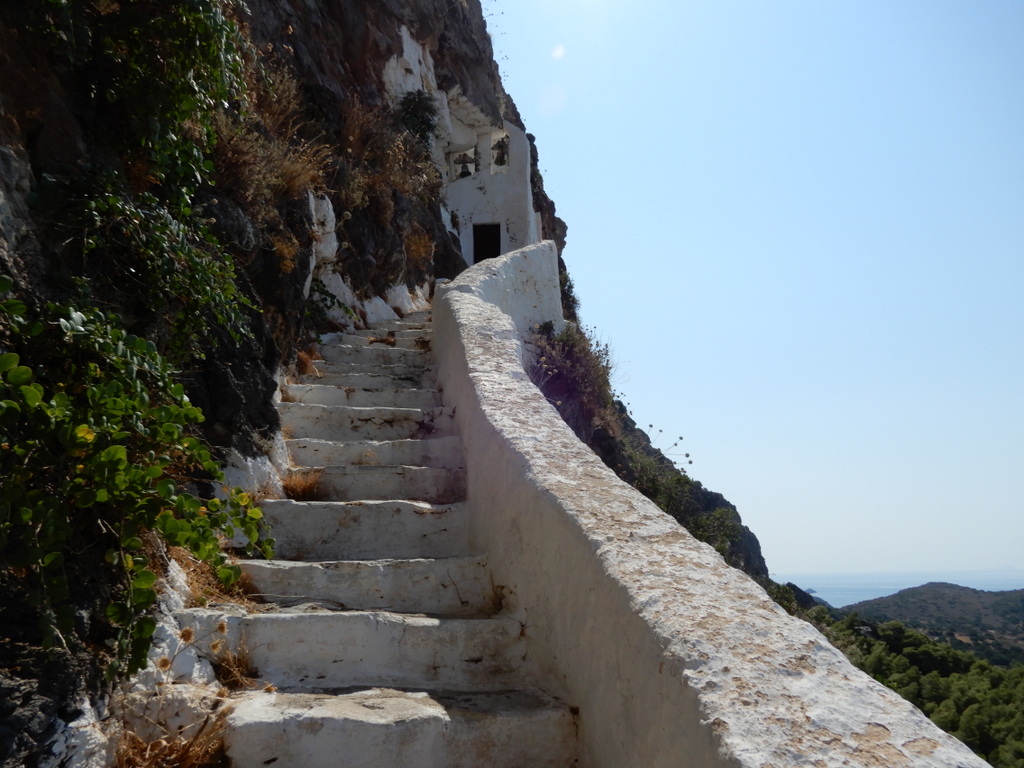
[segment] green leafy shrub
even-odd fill
[[[138,190],[157,184],[159,196],[175,211],[191,207],[191,198],[212,169],[204,154],[214,137],[213,117],[226,103],[244,96],[244,54],[248,48],[236,24],[223,11],[232,4],[213,0],[120,0],[36,0],[37,25],[47,31],[55,48],[70,58],[98,108],[102,107],[105,127],[126,158],[126,172]]]
[[[406,93],[399,102],[397,117],[400,124],[426,145],[436,136],[438,129],[437,124],[438,108],[436,103],[431,95],[421,89]]]
[[[83,170],[76,178],[45,182],[37,201],[37,215],[49,217],[60,234],[58,249],[74,273],[102,286],[101,299],[123,307],[176,363],[202,356],[206,341],[223,336],[237,342],[250,333],[246,310],[254,307],[236,287],[234,266],[194,206],[199,187],[212,187],[215,168],[210,155],[216,140],[217,117],[228,108],[242,109],[246,102],[246,62],[253,59],[252,50],[229,14],[234,3],[217,0],[36,0],[28,6],[33,28],[44,35],[55,55],[71,62],[68,86],[103,128],[103,136],[117,160]]]
[[[614,434],[619,432],[610,379],[612,365],[609,345],[592,341],[587,333],[574,324],[567,324],[561,333],[554,335],[551,323],[538,328],[533,340],[537,350],[527,372],[567,423],[581,439],[589,444],[595,430],[604,428]]]
[[[172,329],[165,353],[177,362],[204,357],[203,345],[218,338],[213,328],[223,329],[225,336],[236,344],[251,333],[245,309],[254,309],[253,303],[238,290],[234,267],[229,255],[223,251],[203,220],[187,208],[177,213],[148,192],[133,197],[109,176],[77,203],[82,218],[72,223],[73,241],[80,245],[84,267],[91,279],[109,282],[111,290],[124,296],[126,305],[137,305],[137,315],[147,314]],[[95,260],[97,268],[89,267]]]
[[[0,369],[0,565],[24,575],[40,615],[44,646],[66,646],[75,629],[74,610],[69,601],[67,567],[71,560],[105,561],[123,573],[123,590],[106,606],[106,618],[119,629],[109,673],[130,672],[144,665],[155,621],[144,614],[156,599],[156,575],[143,548],[143,533],[157,530],[169,544],[184,547],[214,566],[225,584],[237,580],[240,574],[221,549],[221,537],[244,533],[250,553],[259,544],[264,556],[272,555],[273,539],[259,543],[261,511],[237,488],[224,502],[214,498],[203,500],[180,489],[194,478],[223,479],[209,452],[187,431],[204,419],[172,377],[172,370],[150,342],[116,328],[117,319],[96,311],[50,306],[42,319],[26,320],[27,307],[11,298],[0,305],[0,317],[6,326]],[[0,276],[0,295],[11,289],[11,279]]]

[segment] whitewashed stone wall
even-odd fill
[[[986,764],[903,699],[855,668],[811,626],[786,614],[749,577],[727,565],[711,547],[701,543],[635,490],[620,481],[569,429],[524,373],[523,333],[536,323],[560,318],[555,250],[549,243],[478,265],[438,292],[434,306],[435,346],[447,406],[454,406],[466,449],[474,544],[488,555],[496,584],[505,586],[525,620],[530,658],[549,688],[580,709],[581,765],[593,768],[708,766],[767,768],[854,766],[896,768],[983,768]]]

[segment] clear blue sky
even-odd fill
[[[881,1],[483,0],[506,86],[538,142],[546,185],[570,231],[565,257],[582,302],[582,320],[614,348],[617,382],[639,423],[663,430],[662,448],[682,434],[694,477],[734,502],[759,538],[773,573],[1024,568],[1024,1]]]

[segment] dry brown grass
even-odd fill
[[[491,616],[498,614],[504,609],[510,593],[506,586],[495,584],[492,573],[490,576],[490,592],[488,596],[486,608],[486,613]]]
[[[371,336],[367,338],[368,345],[377,344],[383,344],[387,346],[394,347],[396,346],[396,340],[395,333],[392,331],[383,337],[377,337]]]
[[[296,367],[297,371],[300,375],[319,375],[314,365],[314,361],[322,361],[323,357],[315,343],[312,343],[304,348],[300,348],[297,353]]]
[[[533,338],[536,352],[528,367],[530,377],[580,439],[588,444],[595,430],[603,429],[613,436],[620,435],[621,426],[615,406],[610,379],[612,367],[610,351],[607,344],[593,341],[586,330],[568,324],[561,334],[554,336],[549,329],[541,329]]]
[[[287,231],[282,231],[271,236],[271,241],[282,272],[288,274],[295,270],[296,265],[295,256],[300,251],[300,246],[298,241],[293,234]]]
[[[247,87],[253,112],[258,115],[262,123],[273,136],[286,137],[301,128],[303,114],[301,87],[296,79],[281,62],[263,61],[260,70],[253,68],[248,71]]]
[[[300,375],[310,375],[314,372],[315,368],[314,368],[312,355],[308,352],[300,350],[297,354],[296,366],[297,370]]]
[[[277,207],[287,201],[296,199],[309,188],[323,188],[326,173],[336,149],[324,142],[318,131],[310,125],[303,112],[301,88],[286,66],[278,62],[249,62],[246,73],[249,109],[245,114],[224,110],[214,120],[216,140],[213,151],[215,169],[214,178],[218,187],[231,195],[259,225],[278,220]]]
[[[308,188],[322,187],[325,169],[333,153],[333,148],[317,142],[277,138],[264,132],[252,119],[242,119],[222,113],[214,122],[217,139],[214,149],[215,179],[218,188],[230,193],[256,222],[260,224],[277,219],[276,207],[286,201],[296,199]]]
[[[286,496],[290,499],[298,501],[313,501],[320,500],[322,495],[320,485],[323,469],[296,470],[285,478],[282,483]]]
[[[258,591],[249,577],[243,573],[242,578],[228,588],[223,585],[210,565],[195,558],[183,547],[170,547],[168,554],[184,571],[192,596],[189,607],[202,607],[211,603],[232,603],[240,605],[250,610],[258,611],[263,609]]]
[[[182,737],[176,734],[169,734],[148,743],[132,732],[123,731],[116,749],[115,762],[116,768],[222,768],[228,765],[224,747],[224,737],[230,706],[222,706],[215,712],[208,715],[194,732],[190,728],[188,737]]]
[[[408,197],[428,196],[435,199],[441,190],[441,178],[425,145],[396,124],[390,111],[382,106],[369,106],[353,98],[342,120],[338,178],[333,185],[340,197],[341,207],[346,210],[370,209],[375,219],[383,226],[390,225],[394,212],[393,188]]]
[[[259,685],[258,681],[259,673],[251,657],[250,651],[243,636],[235,650],[225,648],[210,658],[211,664],[218,681],[226,688],[231,691],[253,689]]]
[[[423,270],[432,264],[435,247],[433,240],[427,232],[418,224],[414,224],[404,239],[404,247],[408,263],[415,268]]]

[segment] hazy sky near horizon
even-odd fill
[[[664,430],[657,444],[666,449],[679,434],[693,459],[691,475],[733,502],[759,539],[773,573],[1024,568],[1024,4],[1016,0],[857,0],[713,0],[483,0],[504,81],[537,141],[547,189],[570,228],[566,259],[582,305],[581,320],[614,349],[617,386],[641,426]]]

